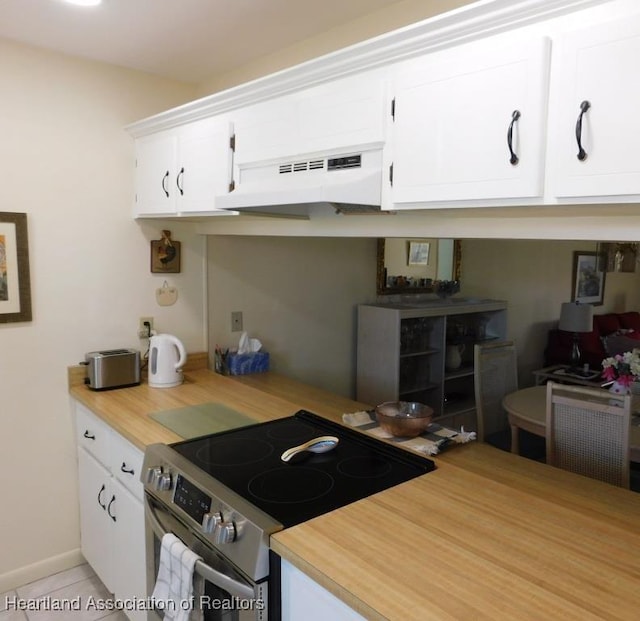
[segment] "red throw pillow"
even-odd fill
[[[623,327],[620,322],[619,316],[613,312],[608,314],[598,315],[594,315],[594,324],[596,324],[601,337],[604,337],[617,331]]]

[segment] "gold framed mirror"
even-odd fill
[[[377,295],[425,293],[436,293],[434,284],[439,281],[459,281],[461,268],[461,240],[455,240],[420,238],[377,238]]]

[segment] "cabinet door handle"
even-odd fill
[[[101,497],[106,488],[105,484],[103,484],[98,494],[97,499],[98,503],[104,511],[107,508],[105,504],[101,501]]]
[[[123,460],[121,467],[121,470],[122,472],[127,474],[134,475],[135,473],[133,469],[128,469],[126,468],[126,464]]]
[[[509,160],[511,165],[517,165],[519,161],[517,154],[513,151],[513,130],[514,124],[518,121],[521,116],[520,110],[513,110],[511,121],[508,128],[507,137],[507,141],[508,147],[510,154],[510,158]]]
[[[166,187],[165,183],[169,176],[169,171],[167,170],[163,178],[162,179],[162,188],[167,198],[169,197],[169,193]]]
[[[582,122],[584,114],[590,109],[591,105],[589,101],[585,100],[580,104],[580,113],[576,125],[576,131],[575,129],[577,143],[579,150],[577,156],[578,160],[583,161],[587,158],[587,154],[582,145]]]
[[[83,437],[87,439],[94,440],[96,439],[96,437],[93,433],[92,435],[88,430],[85,430]]]
[[[107,512],[110,518],[115,522],[116,522],[116,518],[111,512],[111,507],[115,500],[115,496],[114,494],[109,502],[107,509]]]
[[[184,194],[182,185],[181,184],[181,180],[184,173],[184,167],[182,167],[179,172],[176,178],[176,184],[181,196]]]

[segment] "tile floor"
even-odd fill
[[[107,621],[127,621],[127,617],[121,611],[96,610],[94,606],[87,605],[90,601],[99,602],[112,598],[110,594],[89,566],[84,564],[25,585],[9,592],[0,594],[0,621],[94,621],[99,619]],[[64,610],[60,611],[44,610],[24,610],[16,609],[15,597],[19,601],[34,602],[58,602],[80,597],[80,610]]]

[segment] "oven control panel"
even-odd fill
[[[178,507],[197,524],[200,525],[203,533],[210,536],[216,544],[221,545],[231,543],[236,540],[236,524],[230,519],[224,520],[222,509],[213,509],[213,503],[212,498],[181,474],[174,475],[169,471],[159,466],[148,468],[146,479],[149,486],[157,492],[173,493],[172,503]]]
[[[218,549],[221,554],[254,581],[263,580],[269,573],[269,535],[282,529],[280,523],[255,508],[253,504],[238,496],[218,481],[195,467],[165,444],[156,444],[147,446],[140,478],[144,486],[146,495],[153,497],[165,510],[180,520],[182,524],[212,547]]]
[[[212,501],[211,497],[201,491],[198,487],[194,485],[182,475],[176,476],[176,483],[173,501],[178,506],[198,524],[203,524],[203,517],[211,512]]]
[[[236,528],[234,522],[230,520],[225,520],[222,510],[213,508],[213,499],[181,474],[176,476],[176,485],[172,503],[178,506],[192,519],[202,527],[202,532],[212,536],[214,542],[219,545],[234,542],[236,534]]]

